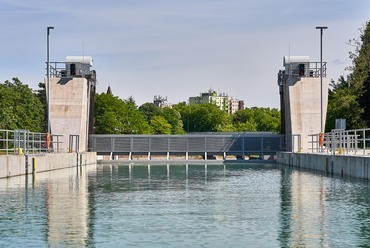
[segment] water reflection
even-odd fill
[[[0,180],[0,193],[2,200],[0,204],[1,213],[0,216],[0,247],[18,244],[19,247],[29,247],[33,246],[38,247],[44,246],[55,247],[78,247],[85,246],[90,241],[89,222],[88,179],[88,171],[96,168],[92,166],[66,169],[33,175],[14,177],[8,179]]]
[[[370,190],[367,182],[334,178],[274,165],[248,164],[170,164],[158,165],[152,164],[140,165],[102,165],[62,170],[25,177],[16,177],[0,181],[0,246],[69,247],[95,246],[100,247],[122,246],[155,247],[192,247],[196,246],[211,247],[244,247],[248,246],[289,247],[332,247],[367,246],[370,242]]]

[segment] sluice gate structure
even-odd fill
[[[283,136],[271,133],[259,133],[209,134],[166,135],[90,135],[89,142],[90,140],[89,150],[95,152],[99,155],[104,156],[104,160],[153,160],[157,159],[166,160],[203,160],[220,159],[224,160],[231,159],[247,160],[251,159],[268,160],[275,160],[276,153],[282,150]]]

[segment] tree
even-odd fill
[[[165,119],[171,126],[171,133],[174,134],[184,134],[185,132],[183,128],[183,121],[182,121],[180,113],[175,109],[167,107],[165,107],[162,114]]]
[[[233,124],[237,131],[260,131],[279,132],[280,128],[280,110],[276,109],[252,107],[253,108],[246,108],[242,110],[237,111],[233,116]]]
[[[366,127],[370,125],[370,104],[369,100],[370,94],[370,44],[370,24],[368,21],[365,26],[361,31],[360,39],[354,39],[349,41],[349,45],[353,46],[355,49],[349,56],[352,60],[352,66],[346,68],[351,71],[346,80],[342,76],[338,79],[338,83],[331,82],[332,89],[329,90],[329,94],[326,127],[326,131],[329,131],[335,127],[335,119],[343,118],[346,119],[346,125],[347,129],[358,129]]]
[[[152,128],[154,134],[171,134],[171,129],[172,129],[171,125],[167,122],[165,118],[161,116],[153,116],[150,121],[150,124]]]
[[[190,121],[190,125],[189,128],[190,132],[216,132],[222,128],[222,125],[226,123],[227,115],[228,114],[221,110],[218,106],[211,104],[197,104],[195,105],[190,105],[190,113],[189,117]]]
[[[38,85],[39,88],[36,93],[38,98],[42,104],[43,108],[43,117],[45,121],[44,121],[42,126],[41,129],[43,132],[47,132],[48,126],[48,112],[47,105],[46,94],[45,83],[40,82]]]
[[[43,105],[37,96],[28,85],[24,85],[18,78],[13,78],[11,82],[7,80],[2,84],[0,84],[0,128],[13,130],[14,129],[24,129],[36,132],[41,132],[45,126],[44,111]]]
[[[151,133],[151,128],[147,122],[144,116],[137,108],[134,101],[130,100],[123,100],[117,97],[107,94],[103,93],[95,95],[95,123],[94,125],[95,129],[95,133],[100,134],[147,134]]]
[[[361,117],[363,110],[357,100],[357,96],[355,94],[351,93],[351,89],[338,89],[329,95],[329,100],[327,113],[326,126],[326,132],[328,132],[332,129],[335,129],[335,120],[341,118],[346,119],[346,123],[347,129],[355,129],[363,127],[364,123]]]
[[[139,107],[139,111],[141,111],[144,115],[147,121],[150,122],[151,118],[154,116],[162,116],[162,109],[153,103],[148,102],[143,104]]]
[[[362,31],[360,38],[361,41],[358,46],[359,48],[356,49],[356,55],[353,60],[355,66],[353,72],[353,79],[354,83],[359,84],[361,88],[359,96],[359,105],[363,108],[363,112],[361,116],[364,121],[366,126],[370,126],[370,99],[369,101],[370,93],[370,22],[367,22],[366,26]]]

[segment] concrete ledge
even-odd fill
[[[335,156],[324,154],[295,153],[284,152],[277,152],[277,162],[281,164],[323,172],[342,176],[362,179],[369,180],[370,176],[370,157],[360,156],[336,155]]]
[[[17,155],[8,155],[0,156],[0,178],[4,178],[16,176],[24,175],[28,173],[36,173],[55,170],[85,165],[90,164],[95,164],[97,161],[95,152],[89,152],[85,153],[55,153],[39,154]]]
[[[25,156],[21,155],[4,155],[0,156],[0,178],[12,177],[13,176],[23,175],[26,173],[25,162]]]

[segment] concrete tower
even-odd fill
[[[320,62],[310,62],[308,56],[285,56],[283,59],[284,70],[280,70],[278,76],[278,82],[280,94],[281,116],[281,133],[285,135],[285,147],[287,151],[298,151],[298,136],[300,136],[301,142],[301,151],[308,151],[311,147],[310,143],[311,139],[309,135],[315,135],[321,132],[321,126],[325,131],[325,126],[328,98],[328,81],[326,77],[326,62],[323,62],[322,85],[321,84],[321,69]]]
[[[88,56],[66,56],[66,62],[51,62],[49,67],[50,73],[49,86],[45,77],[46,92],[49,92],[47,97],[49,109],[50,129],[53,138],[53,142],[56,142],[56,135],[59,135],[59,148],[65,152],[72,150],[82,152],[87,151],[88,147],[88,135],[93,132],[93,114],[96,79],[95,70],[91,70],[92,64],[92,58]],[[56,143],[53,148],[55,149]]]

